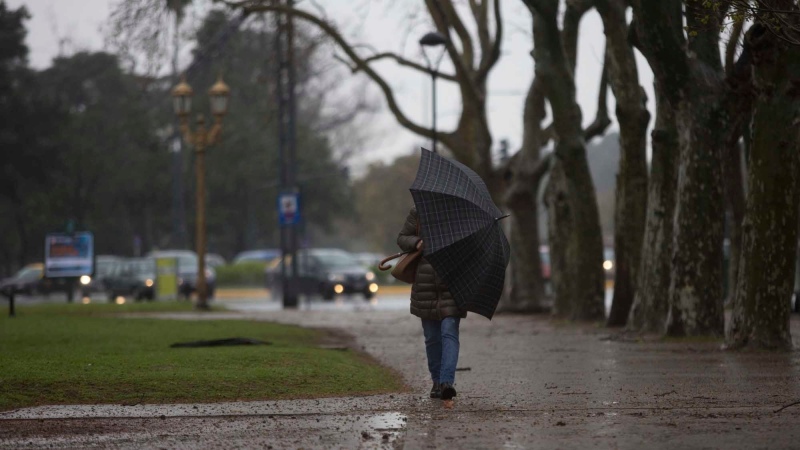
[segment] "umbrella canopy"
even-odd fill
[[[424,245],[423,255],[446,282],[457,303],[461,309],[477,313],[491,319],[503,290],[506,269],[510,255],[510,246],[500,226],[499,220],[506,217],[494,203],[484,182],[476,173],[464,165],[423,149],[419,168],[415,180],[410,189],[415,203],[420,223],[420,230]]]

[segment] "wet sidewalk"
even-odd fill
[[[443,448],[800,448],[800,404],[779,409],[800,400],[800,354],[720,352],[718,343],[702,341],[621,340],[603,327],[566,325],[540,316],[500,316],[490,321],[473,315],[462,323],[462,343],[456,387],[459,393],[453,410],[445,410],[438,401],[427,399],[429,384],[419,321],[403,311],[289,311],[162,315],[190,320],[213,318],[244,318],[343,330],[355,336],[353,345],[397,370],[412,388],[412,393],[355,398],[262,402],[239,402],[208,405],[41,407],[0,414],[0,448],[48,447],[193,448]],[[793,315],[793,336],[800,336],[800,321]]]

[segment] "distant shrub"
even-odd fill
[[[259,262],[242,262],[237,264],[221,266],[216,269],[216,282],[218,286],[247,286],[260,287],[264,285],[264,275],[265,263]]]

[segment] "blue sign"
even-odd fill
[[[298,192],[287,192],[278,194],[278,207],[279,225],[284,226],[295,225],[299,223],[301,218],[300,209],[300,197]]]
[[[92,275],[94,271],[94,257],[93,234],[89,232],[78,232],[76,233],[51,233],[46,235],[45,246],[45,277],[50,278],[79,277],[85,275]]]

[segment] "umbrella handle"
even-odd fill
[[[385,264],[392,260],[400,257],[409,253],[411,252],[401,252],[387,257],[380,261],[378,268],[383,271],[384,271],[388,270],[392,268],[392,266],[386,266]]]

